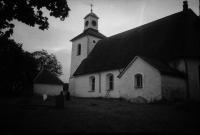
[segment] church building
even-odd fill
[[[196,101],[200,101],[200,48],[199,44],[200,34],[200,18],[190,9],[188,7],[187,1],[183,1],[183,11],[173,14],[149,23],[109,37],[107,37],[100,33],[98,27],[98,20],[99,18],[93,11],[84,17],[84,31],[80,34],[72,39],[71,38],[72,43],[71,64],[69,84],[69,91],[72,96],[79,97],[99,97],[118,98],[122,97],[128,100],[132,100],[140,96],[144,98],[149,102],[160,99],[164,97],[168,99],[171,97],[173,92],[178,92],[181,98]]]

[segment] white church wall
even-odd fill
[[[120,82],[119,78],[117,77],[119,74],[119,70],[109,70],[111,71],[101,72],[101,79],[102,77],[101,85],[102,83],[101,87],[102,95],[104,98],[106,94],[108,89],[106,82],[107,80],[106,81],[106,77],[108,74],[112,74],[114,78],[113,77],[114,86],[113,90],[110,91],[108,95],[108,99],[109,97],[112,98],[119,98],[120,96],[119,90]]]
[[[111,70],[113,71],[109,71],[97,73],[84,75],[78,76],[75,77],[75,96],[78,97],[105,97],[107,91],[106,84],[106,75],[109,74],[113,74],[114,78],[114,89],[109,93],[108,98],[119,98],[119,87],[120,83],[119,82],[119,78],[117,76],[119,75],[119,71],[117,70]],[[95,77],[95,91],[91,91],[90,85],[89,82],[90,77],[93,77],[91,76]],[[102,85],[99,85],[100,84]]]
[[[83,37],[79,39],[78,39],[74,41],[73,40],[72,48],[71,59],[71,63],[70,76],[72,76],[84,58],[85,59],[87,56],[87,37]],[[77,48],[78,44],[81,44],[81,54],[79,55],[77,55]]]
[[[96,97],[100,94],[97,93],[99,92],[98,89],[99,84],[98,83],[99,79],[98,81],[98,74],[90,74],[88,75],[83,75],[75,77],[75,96],[78,97]],[[89,83],[89,80],[91,76],[95,77],[95,90],[93,91],[91,91]]]
[[[44,94],[46,94],[52,96],[59,95],[62,90],[63,92],[63,85],[59,85],[45,84],[38,84],[36,83],[34,84],[34,88],[33,92],[42,96]]]
[[[149,102],[155,99],[160,99],[161,97],[161,77],[159,72],[155,69],[139,58],[138,57],[126,71],[122,76],[120,79],[121,84],[120,85],[120,96],[129,100],[131,100],[140,96],[144,98]],[[135,75],[137,74],[141,74],[142,76],[142,88],[136,88],[135,85]]]

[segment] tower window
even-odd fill
[[[93,20],[92,23],[93,26],[96,26],[96,21]]]
[[[90,21],[86,21],[85,24],[86,28],[88,26],[89,22]]]
[[[77,49],[77,56],[80,55],[81,55],[81,44],[78,44]]]
[[[142,88],[143,87],[142,84],[142,75],[140,74],[136,74],[135,77],[134,81],[135,79],[135,88]]]

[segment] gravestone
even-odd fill
[[[47,94],[43,94],[43,100],[44,102],[47,98]]]
[[[69,101],[70,101],[70,92],[67,92],[66,95],[66,100]]]
[[[61,90],[60,95],[56,96],[56,100],[55,107],[59,109],[62,108],[64,108],[64,99],[63,90],[62,92]]]

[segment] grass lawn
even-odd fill
[[[200,110],[198,105],[194,104],[189,104],[190,112],[178,110],[173,106],[156,105],[140,104],[135,104],[125,101],[121,102],[117,99],[94,99],[74,98],[69,101],[65,101],[65,109],[54,109],[55,100],[53,99],[45,101],[36,101],[39,99],[33,99],[32,97],[31,104],[46,104],[46,106],[34,106],[22,107],[16,104],[19,99],[13,98],[8,99],[0,99],[1,110],[0,113],[0,123],[1,121],[0,131],[4,133],[61,133],[74,132],[78,133],[103,132],[130,132],[141,133],[145,132],[150,133],[150,132],[163,133],[172,133],[176,132],[191,133],[200,132]]]

